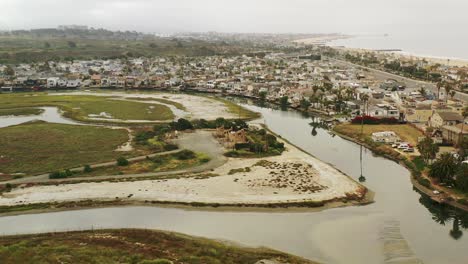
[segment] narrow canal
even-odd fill
[[[364,184],[375,193],[375,203],[365,206],[338,208],[315,212],[235,212],[204,211],[149,207],[128,207],[104,208],[4,217],[0,217],[0,234],[8,234],[79,230],[97,228],[147,228],[169,230],[205,237],[230,240],[251,246],[266,246],[326,263],[468,263],[468,234],[463,235],[468,225],[468,214],[445,207],[435,205],[412,188],[409,172],[403,167],[392,161],[372,155],[370,151],[364,149],[363,158],[363,175],[366,179]],[[276,133],[322,160],[329,163],[357,180],[361,175],[360,160],[360,146],[331,134],[320,125],[320,120],[304,116],[298,112],[276,110],[247,105],[251,109],[262,113],[265,123]]]

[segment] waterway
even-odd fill
[[[11,234],[77,230],[103,228],[145,228],[169,230],[194,235],[233,241],[252,246],[265,246],[326,263],[468,263],[468,237],[467,233],[468,221],[468,214],[447,207],[436,205],[413,189],[408,171],[397,163],[374,155],[368,150],[364,149],[362,171],[366,180],[363,184],[376,193],[375,203],[368,205],[329,209],[317,212],[278,211],[264,212],[207,211],[149,207],[126,207],[104,208],[13,216],[0,217],[0,234]],[[248,104],[248,108],[262,113],[264,121],[271,130],[320,159],[329,163],[357,180],[361,176],[360,157],[360,146],[329,133],[324,127],[318,118],[307,117],[295,111],[284,111],[260,107]]]
[[[67,118],[63,117],[61,111],[56,107],[39,107],[44,111],[38,115],[16,116],[0,116],[0,128],[5,127],[16,125],[28,122],[35,121],[44,121],[52,123],[73,124],[82,124]]]

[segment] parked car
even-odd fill
[[[409,145],[411,144],[404,142],[403,142],[399,144],[398,149],[405,149],[411,146]]]
[[[406,148],[405,149],[404,147],[403,152],[414,152],[414,148],[410,147]]]

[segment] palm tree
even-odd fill
[[[451,92],[453,88],[451,84],[446,83],[445,87],[446,93],[445,99],[446,103],[448,99],[448,95],[452,93]]]
[[[456,95],[456,91],[454,90],[453,89],[450,93],[450,94],[452,101],[455,95]]]
[[[354,92],[353,90],[348,88],[347,90],[346,88],[346,92],[347,98],[349,100],[353,98]]]
[[[422,87],[417,91],[424,97],[426,97],[427,93],[426,89],[423,87]]]
[[[442,86],[442,82],[438,81],[440,82],[437,82],[436,86],[437,90],[437,99],[440,99],[440,90]]]
[[[466,106],[462,111],[462,116],[463,118],[462,122],[461,129],[459,137],[459,139],[460,137],[462,141],[464,137],[463,135],[464,131],[464,126],[466,117],[468,117],[468,106]]]
[[[366,112],[367,115],[366,107],[368,111],[368,104],[369,96],[368,94],[364,94],[360,96],[360,98],[364,103],[363,112]]]
[[[316,93],[320,88],[318,86],[314,85],[312,88],[313,92],[314,97]]]
[[[457,167],[457,161],[454,156],[450,153],[443,153],[438,160],[433,163],[430,167],[429,175],[432,177],[435,177],[439,179],[439,181],[444,182],[451,182],[453,179],[453,175],[454,177]]]

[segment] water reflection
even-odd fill
[[[463,235],[463,229],[468,229],[468,214],[463,211],[456,208],[451,207],[447,205],[441,204],[435,202],[428,196],[420,192],[416,188],[412,188],[417,192],[421,194],[419,201],[432,215],[432,219],[437,223],[443,226],[448,225],[452,222],[452,227],[449,232],[450,237],[456,240],[460,239]]]
[[[63,117],[61,111],[56,107],[38,107],[44,111],[40,115],[17,116],[4,116],[0,117],[0,128],[5,127],[11,126],[33,121],[44,121],[52,123],[71,124],[79,125],[80,123],[70,119]]]
[[[366,180],[366,179],[363,175],[363,147],[364,146],[360,145],[360,173],[359,182],[365,182]]]
[[[328,131],[330,130],[330,124],[319,117],[315,116],[310,116],[311,120],[313,121],[308,124],[313,127],[312,128],[311,135],[315,137],[318,133],[317,129],[320,129]]]

